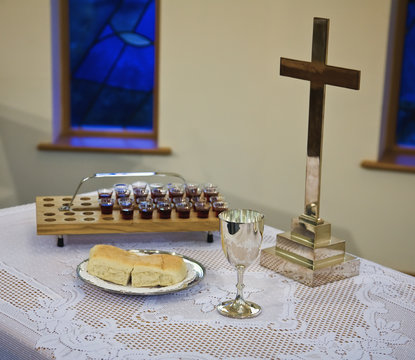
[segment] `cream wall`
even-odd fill
[[[268,225],[288,230],[291,218],[300,215],[303,209],[306,140],[309,86],[307,82],[278,76],[279,57],[309,60],[311,55],[312,20],[314,16],[331,18],[328,64],[362,70],[360,92],[327,86],[326,93],[321,216],[332,224],[333,235],[347,240],[347,250],[363,257],[400,270],[415,272],[415,241],[412,229],[412,207],[415,202],[414,175],[409,174],[364,170],[359,165],[361,159],[376,159],[382,114],[388,31],[391,0],[161,0],[160,93],[160,144],[174,149],[171,156],[114,155],[93,153],[38,152],[36,143],[51,140],[51,88],[50,5],[49,0],[1,0],[0,5],[0,159],[0,207],[33,202],[36,195],[70,195],[81,178],[97,172],[158,170],[179,172],[189,180],[218,183],[234,207],[249,207],[264,211]]]

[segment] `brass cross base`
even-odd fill
[[[281,274],[308,286],[313,287],[340,280],[354,276],[359,274],[360,260],[356,257],[345,252],[345,241],[331,236],[331,225],[324,221],[320,223],[316,224],[310,221],[307,216],[301,215],[300,217],[292,219],[291,231],[277,235],[276,244],[274,247],[263,249],[260,256],[260,264]]]

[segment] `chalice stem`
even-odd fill
[[[245,301],[243,295],[243,290],[245,286],[243,283],[243,278],[245,270],[245,266],[243,265],[238,265],[236,266],[237,270],[237,286],[236,284],[237,289],[237,293],[235,301],[239,303],[244,303]]]

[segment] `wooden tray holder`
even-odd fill
[[[114,203],[114,212],[110,215],[101,214],[97,195],[77,195],[83,183],[93,178],[114,177],[130,177],[163,176],[178,177],[184,184],[186,180],[178,174],[155,172],[138,172],[134,173],[101,173],[82,179],[73,196],[42,196],[36,197],[36,211],[37,235],[57,235],[57,246],[64,247],[64,235],[77,234],[104,234],[150,232],[170,232],[207,231],[207,241],[212,243],[213,239],[212,231],[219,230],[219,220],[211,210],[208,218],[198,218],[196,212],[192,210],[188,219],[178,219],[177,213],[173,210],[170,219],[160,219],[159,214],[155,210],[152,219],[141,219],[136,209],[132,220],[125,220],[121,218],[118,205]]]

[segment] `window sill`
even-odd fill
[[[383,170],[404,172],[415,173],[415,153],[395,152],[391,152],[385,153],[380,160],[376,161],[368,160],[364,160],[361,162],[361,166],[368,169]]]
[[[172,152],[170,148],[166,147],[159,147],[156,140],[150,139],[141,139],[125,137],[91,137],[70,136],[58,138],[58,140],[52,143],[39,143],[36,149],[43,151],[64,151],[87,152],[125,153],[130,154],[168,155]]]

